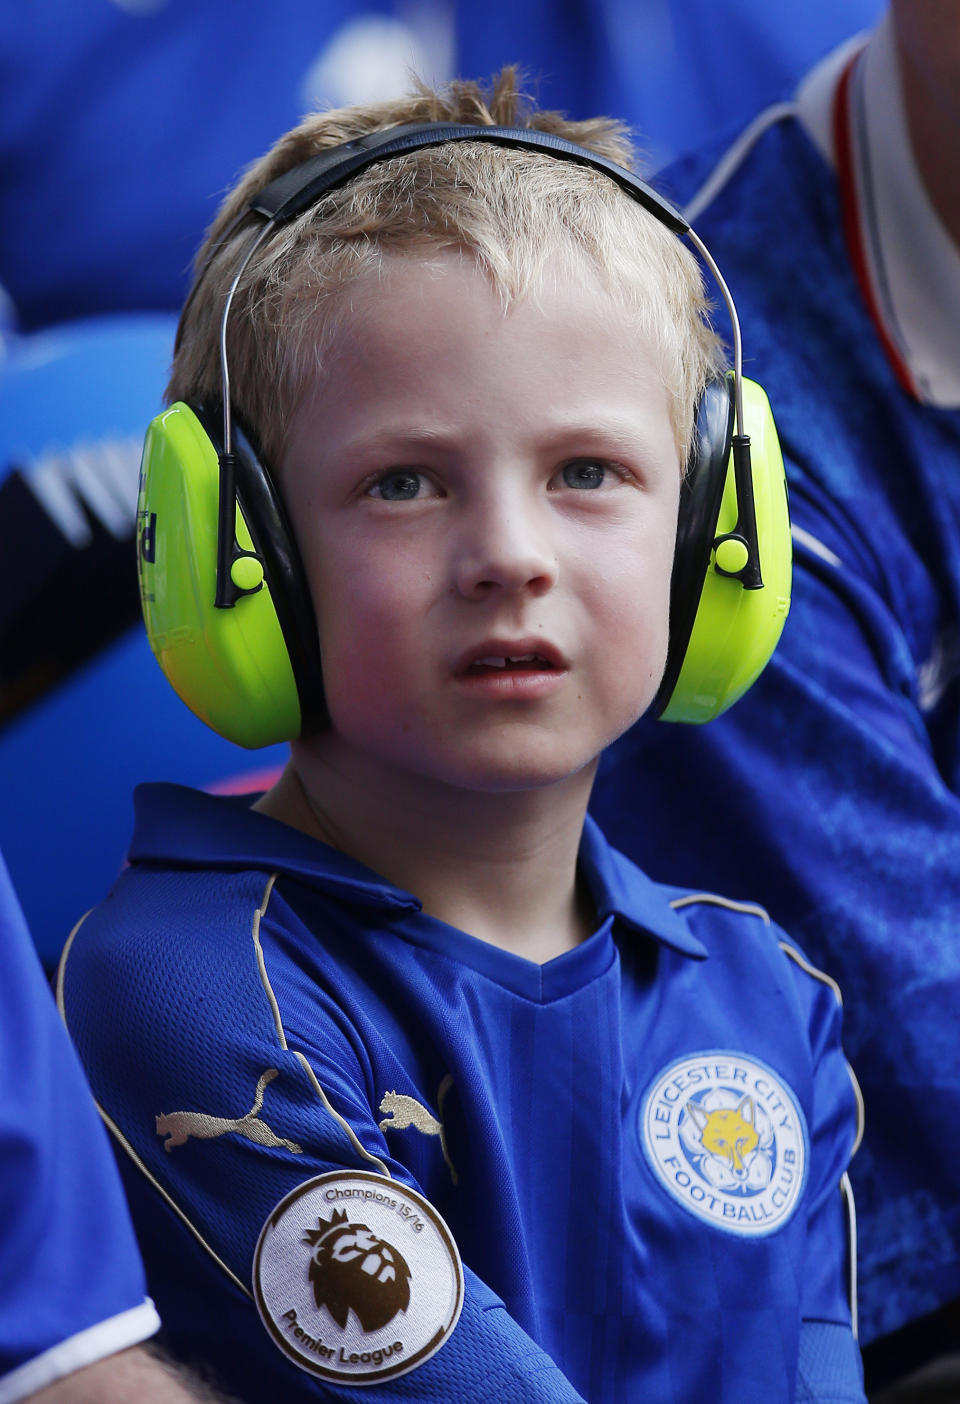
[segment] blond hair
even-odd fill
[[[694,407],[707,378],[720,368],[719,343],[710,325],[697,261],[680,239],[603,174],[582,164],[492,143],[461,141],[402,154],[372,165],[269,235],[250,260],[237,289],[226,330],[232,405],[269,463],[279,465],[289,424],[303,394],[315,384],[348,301],[343,295],[352,281],[393,255],[428,255],[442,248],[468,252],[506,306],[536,291],[548,276],[583,276],[584,261],[596,271],[604,288],[635,317],[654,347],[670,401],[674,434],[683,463],[692,435]],[[514,69],[504,69],[487,92],[474,82],[456,81],[440,92],[420,84],[405,98],[310,115],[251,166],[224,203],[197,257],[193,291],[185,312],[167,396],[213,407],[221,402],[220,322],[228,290],[256,231],[253,220],[236,221],[257,190],[325,148],[395,125],[435,121],[476,125],[523,126],[557,134],[621,165],[631,166],[633,151],[623,125],[604,117],[578,122],[532,106],[518,90]]]

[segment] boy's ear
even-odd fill
[[[282,503],[269,474],[240,426],[234,425],[236,472],[236,539],[243,553],[232,564],[239,596],[230,608],[216,608],[220,451],[217,417],[179,401],[154,419],[147,432],[142,459],[138,508],[138,570],[143,613],[152,650],[179,697],[205,722],[228,739],[251,749],[294,738],[304,727],[325,721],[318,637],[309,587]]]
[[[769,402],[759,384],[743,380],[744,431],[750,440],[752,467],[752,499],[762,585],[746,584],[740,575],[740,522],[733,450],[734,412],[732,374],[709,383],[698,407],[692,452],[681,490],[677,540],[671,589],[670,638],[666,671],[649,714],[664,720],[700,723],[714,719],[736,702],[758,677],[776,647],[790,606],[792,550],[785,472]]]

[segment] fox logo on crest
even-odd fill
[[[325,1306],[340,1329],[346,1329],[348,1314],[352,1309],[366,1334],[384,1326],[409,1305],[411,1272],[405,1260],[393,1246],[375,1235],[365,1223],[350,1223],[345,1212],[336,1209],[329,1221],[318,1217],[316,1229],[307,1231],[304,1239],[313,1249],[308,1273],[318,1309]]]
[[[720,1107],[707,1111],[691,1101],[687,1101],[685,1109],[699,1132],[701,1144],[704,1150],[726,1162],[736,1177],[746,1179],[748,1172],[746,1160],[758,1146],[760,1137],[756,1127],[756,1108],[752,1097],[745,1095],[736,1107]]]
[[[768,1186],[773,1168],[774,1144],[773,1131],[769,1116],[758,1108],[755,1098],[749,1095],[739,1096],[728,1089],[714,1089],[703,1098],[687,1100],[679,1127],[680,1138],[691,1163],[713,1188],[739,1193],[752,1194]]]

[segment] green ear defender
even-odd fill
[[[218,561],[220,477],[216,424],[200,411],[179,401],[154,419],[147,430],[142,463],[138,507],[138,564],[142,609],[152,650],[176,692],[203,721],[227,738],[251,749],[286,740],[325,720],[317,633],[309,589],[281,502],[242,431],[237,432],[238,446],[233,538],[239,546],[229,574],[238,598],[233,608],[220,608],[215,601]]]
[[[386,129],[322,152],[281,175],[257,194],[235,223],[255,214],[264,220],[246,249],[226,300],[220,324],[222,403],[217,414],[178,401],[151,423],[145,441],[138,508],[138,565],[144,618],[153,651],[178,695],[214,730],[245,747],[265,746],[326,724],[318,634],[310,591],[283,505],[270,474],[231,410],[225,333],[234,294],[251,256],[271,232],[368,165],[408,151],[455,140],[490,141],[580,162],[605,173],[672,231],[690,237],[709,268],[726,302],[734,333],[734,368],[726,378],[708,385],[698,409],[693,449],[682,489],[671,597],[670,640],[666,672],[650,712],[669,721],[703,722],[719,715],[745,692],[766,664],[780,636],[790,599],[791,543],[784,471],[772,415],[762,389],[742,378],[739,324],[732,299],[712,257],[679,212],[631,172],[558,136],[530,129],[428,123]]]
[[[666,721],[701,723],[715,718],[735,703],[760,675],[778,642],[791,603],[792,548],[786,480],[778,437],[767,397],[757,383],[742,379],[744,428],[751,445],[753,523],[744,530],[736,480],[733,375],[707,385],[699,408],[690,465],[682,485],[671,593],[670,639],[666,669],[650,714]],[[747,530],[755,537],[762,566],[761,584],[745,585],[742,574],[750,568]]]

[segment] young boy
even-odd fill
[[[221,395],[230,403],[221,454],[221,590],[239,617],[260,582],[244,529],[232,544],[234,443],[256,442],[290,516],[305,576],[283,625],[302,680],[319,636],[325,715],[306,706],[283,778],[253,804],[157,785],[140,791],[130,869],[67,945],[60,1001],[122,1155],[154,1294],[177,1352],[207,1365],[245,1401],[386,1399],[560,1401],[861,1400],[846,1281],[847,1216],[840,1184],[858,1132],[855,1092],[839,1046],[837,997],[755,908],[657,886],[611,849],[584,815],[598,754],[651,704],[664,669],[679,489],[698,397],[718,361],[693,257],[674,233],[598,169],[487,140],[449,141],[366,165],[276,228],[243,213],[283,173],[338,143],[411,122],[524,125],[559,134],[623,164],[630,154],[616,125],[523,113],[508,73],[488,100],[471,83],[394,104],[311,117],[249,171],[213,226],[185,314],[169,393],[205,408],[169,410],[170,425],[217,426]],[[171,536],[162,510],[145,522],[141,555],[159,573]],[[316,624],[290,625],[293,609],[313,602]]]

